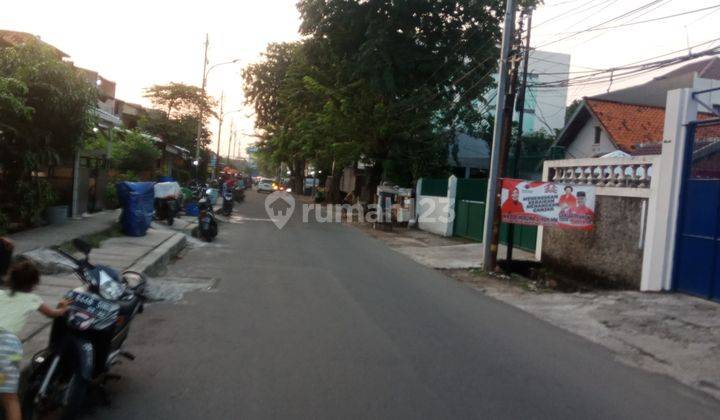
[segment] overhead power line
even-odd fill
[[[563,41],[589,31],[589,30],[601,27],[607,24],[632,15],[636,13],[644,10],[666,0],[654,0],[650,2],[617,16],[597,24],[591,26],[580,31],[574,32],[568,35],[552,41],[546,43],[539,46],[535,47],[537,49]]]
[[[580,31],[564,33],[567,34],[578,34],[586,32],[605,30],[618,28],[630,26],[658,21],[662,20],[696,13],[713,9],[720,9],[720,5],[716,5],[698,9],[692,10],[674,14],[640,21],[633,22],[629,22],[621,24],[610,26],[596,28],[592,28]],[[563,34],[562,32],[557,34]]]
[[[540,88],[559,87],[601,83],[606,83],[610,81],[615,81],[642,74],[670,66],[686,62],[698,58],[707,56],[720,54],[720,47],[714,47],[699,52],[657,61],[638,64],[633,64],[606,69],[592,74],[584,75],[557,81],[533,84],[532,86]]]

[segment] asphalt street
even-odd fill
[[[153,304],[136,320],[127,346],[138,358],[116,369],[124,378],[110,386],[114,398],[111,408],[94,408],[89,417],[108,419],[222,419],[478,418],[489,419],[690,419],[719,418],[720,403],[671,379],[622,365],[607,350],[497,301],[418,264],[350,226],[337,224],[301,223],[299,203],[293,218],[281,231],[269,220],[262,200],[267,196],[249,192],[246,202],[236,205],[235,223],[221,223],[218,241],[189,251],[169,268],[168,278],[214,280],[215,290],[187,293],[183,302]]]

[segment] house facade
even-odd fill
[[[602,156],[615,151],[620,151],[630,155],[655,155],[660,154],[663,136],[667,92],[674,89],[691,88],[695,91],[704,91],[720,86],[720,58],[715,57],[688,64],[643,84],[592,97],[586,97],[574,112],[558,137],[556,145],[564,147],[566,151],[566,158],[588,158]],[[720,110],[720,92],[709,92],[704,95],[700,118],[706,118]]]

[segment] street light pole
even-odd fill
[[[219,163],[221,136],[223,121],[224,116],[223,112],[224,92],[221,92],[220,107],[219,121],[217,141],[216,152],[216,160],[214,165],[212,169],[212,178],[215,179],[216,174],[216,170]]]
[[[230,61],[214,64],[208,68],[208,59],[209,35],[206,33],[204,53],[203,74],[201,88],[201,92],[204,99],[206,95],[206,91],[207,79],[210,72],[215,68],[222,65],[238,63],[241,59],[235,59]],[[196,151],[194,164],[196,168],[196,179],[199,180],[199,165],[201,144],[201,140],[203,124],[203,115],[204,111],[201,105],[198,111],[198,119],[196,135]],[[218,151],[218,161],[219,159],[219,149]],[[214,173],[214,167],[213,169],[213,175]]]
[[[198,118],[196,136],[196,145],[195,162],[197,162],[195,166],[196,170],[196,180],[200,180],[199,167],[201,140],[203,121],[203,109],[200,105],[198,112]],[[209,34],[206,33],[206,37],[204,49],[203,75],[202,77],[201,92],[204,98],[206,93],[207,73],[209,39]]]
[[[231,131],[229,140],[228,145],[228,151],[227,158],[226,162],[227,166],[230,166],[230,157],[231,149],[235,136],[235,132],[234,127]]]

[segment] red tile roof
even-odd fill
[[[628,104],[587,98],[586,103],[588,107],[601,124],[615,145],[621,150],[631,153],[638,144],[647,143],[661,142],[663,137],[665,108]]]
[[[652,143],[661,143],[663,139],[665,112],[665,108],[630,104],[586,98],[587,106],[599,121],[609,136],[612,142],[621,150],[627,153],[637,155],[660,153],[660,147],[653,147]],[[696,136],[697,140],[720,138],[720,125],[699,127]],[[716,117],[713,114],[700,113],[697,119],[704,120]]]

